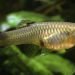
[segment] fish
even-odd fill
[[[75,46],[75,23],[69,22],[41,22],[27,23],[30,24],[26,26],[26,23],[23,22],[23,27],[13,30],[10,31],[0,32],[0,46],[7,46],[14,45],[29,44],[33,44],[38,46],[47,48],[51,50],[58,51],[61,49],[68,49],[74,46]],[[25,24],[25,28],[24,26]]]

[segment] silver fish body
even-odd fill
[[[38,23],[34,23],[27,27],[25,27],[14,30],[1,33],[0,37],[1,36],[3,38],[0,38],[0,46],[5,46],[15,44],[13,45],[26,44],[34,44],[45,47],[51,49],[56,50],[63,49],[67,49],[74,46],[75,44],[75,23],[65,22],[40,22]]]

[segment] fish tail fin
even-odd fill
[[[6,32],[0,32],[0,47],[3,47],[5,45],[5,41],[7,37],[5,33]]]

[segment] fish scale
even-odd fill
[[[67,49],[74,46],[75,44],[75,33],[74,35],[75,31],[75,23],[65,22],[36,22],[38,23],[33,23],[26,27],[25,25],[25,27],[10,31],[2,32],[0,34],[0,46],[16,45],[23,44],[34,44],[40,46],[42,46],[53,50],[66,49]],[[43,44],[40,43],[42,42]]]

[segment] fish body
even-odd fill
[[[46,47],[46,48],[54,50],[67,49],[73,47],[75,44],[75,23],[65,22],[39,22],[37,23],[33,23],[26,27],[26,26],[15,30],[3,32],[0,33],[0,46],[16,45],[23,44],[34,44],[40,46]]]

